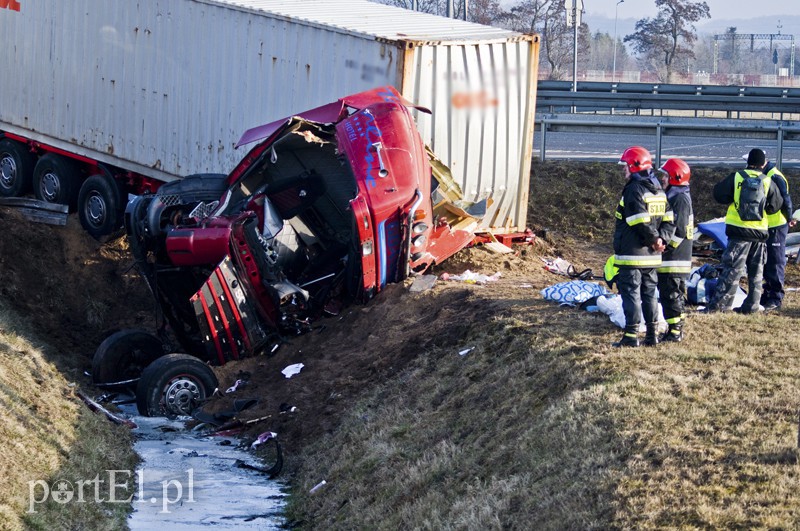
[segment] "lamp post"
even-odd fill
[[[615,13],[614,36],[613,55],[612,78],[612,84],[615,80],[616,67],[617,47],[617,28],[618,8],[619,4],[623,3],[625,0],[618,0],[615,7]]]

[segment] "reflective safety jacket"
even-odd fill
[[[675,229],[674,233],[666,245],[667,249],[662,256],[662,262],[658,269],[658,274],[690,274],[692,265],[692,243],[694,226],[693,209],[689,186],[669,186],[666,191],[666,195],[673,212]]]
[[[614,262],[618,267],[653,268],[660,266],[662,259],[661,253],[654,251],[651,247],[659,237],[666,243],[670,240],[674,230],[672,210],[665,194],[652,171],[642,171],[631,175],[623,190],[622,197],[615,211],[616,222],[614,236]]]
[[[768,224],[767,215],[773,214],[779,211],[784,203],[776,184],[768,176],[763,179],[766,196],[765,215],[761,221],[743,221],[739,216],[737,206],[743,178],[739,172],[734,172],[715,185],[713,191],[713,197],[718,203],[729,204],[725,220],[726,224],[726,234],[728,238],[744,241],[766,241],[768,237]],[[752,176],[759,176],[762,172],[757,169],[748,168],[743,171]]]
[[[779,211],[773,214],[768,215],[768,228],[774,228],[787,224],[792,215],[793,207],[789,191],[788,181],[785,177],[771,162],[764,169],[765,174],[770,177],[777,187],[783,200],[783,205]]]

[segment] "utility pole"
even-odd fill
[[[618,0],[616,4],[615,11],[614,37],[613,54],[612,79],[612,84],[615,80],[616,67],[617,51],[617,29],[618,7],[622,2],[623,4],[624,0]]]
[[[573,84],[572,91],[577,93],[577,56],[578,34],[578,29],[580,25],[580,19],[583,8],[583,0],[572,0],[572,7],[571,9],[567,6],[568,2],[565,2],[565,6],[567,13],[567,27],[573,27],[574,38],[573,47]]]

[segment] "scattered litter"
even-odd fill
[[[467,270],[460,275],[451,275],[447,273],[443,273],[440,278],[445,281],[451,280],[474,284],[484,284],[488,282],[498,281],[502,274],[498,272],[490,276],[483,274],[475,273]]]
[[[251,449],[254,449],[268,441],[277,437],[277,434],[273,432],[262,432],[257,438],[251,445]]]
[[[321,481],[316,485],[310,489],[309,493],[313,493],[320,489],[322,487],[328,483],[324,479]]]
[[[232,393],[236,391],[239,387],[239,386],[243,386],[247,383],[241,379],[237,379],[233,385],[226,390],[226,394]]]
[[[554,259],[540,258],[544,263],[544,269],[555,274],[557,274],[565,276],[569,276],[569,270],[572,269],[574,270],[574,266],[568,261],[558,257]]]
[[[420,276],[416,277],[413,282],[409,289],[410,292],[414,293],[426,291],[431,289],[435,286],[437,279],[436,275],[427,274]]]
[[[460,351],[459,350],[459,355],[462,356],[463,356],[474,350],[475,347],[469,347]]]
[[[484,247],[490,251],[499,254],[507,254],[515,252],[506,245],[502,243],[493,241],[483,244]]]
[[[521,288],[528,289],[533,288],[533,285],[531,284],[521,284],[516,287]]]
[[[544,263],[544,269],[555,274],[581,280],[592,280],[594,277],[591,269],[585,269],[582,271],[578,272],[572,264],[568,261],[559,257],[558,258],[552,259],[540,258]]]
[[[287,379],[301,372],[304,366],[304,363],[293,364],[288,366],[281,371]]]
[[[298,408],[295,406],[291,406],[287,403],[281,403],[279,407],[280,414],[289,413],[294,413],[298,411]]]

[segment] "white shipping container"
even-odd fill
[[[432,115],[416,112],[422,138],[451,170],[467,201],[491,196],[494,202],[483,222],[487,228],[524,229],[532,148],[538,50],[538,37],[358,0],[147,0],[19,0],[20,10],[0,9],[0,30],[4,43],[0,53],[0,129],[161,180],[169,180],[192,173],[228,173],[244,153],[233,148],[244,130],[332,101],[343,96],[387,84],[397,87],[408,99],[433,111]]]

